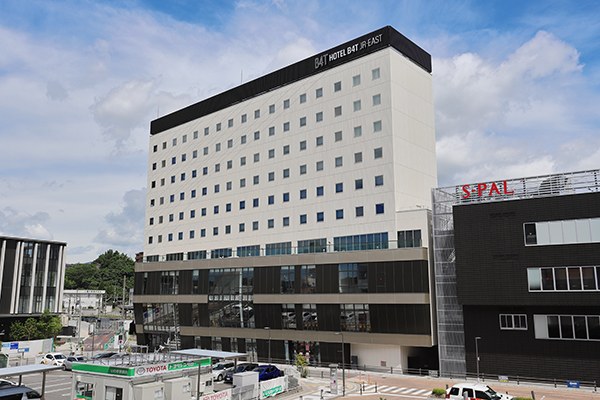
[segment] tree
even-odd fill
[[[126,278],[126,290],[133,287],[135,264],[134,260],[125,254],[112,250],[108,250],[92,262],[98,267],[99,288],[105,290],[109,297],[114,296],[116,287],[117,293],[121,293],[124,275]]]
[[[33,340],[38,339],[39,333],[37,329],[37,321],[33,318],[28,318],[25,323],[18,321],[13,322],[10,329],[11,333],[10,334],[13,340]]]
[[[47,338],[54,337],[61,331],[62,327],[62,323],[60,317],[56,315],[51,314],[47,308],[40,317],[37,323],[37,328],[42,338]]]
[[[25,322],[17,321],[13,322],[10,326],[10,335],[12,339],[17,341],[22,340],[33,340],[51,338],[55,337],[59,333],[62,328],[62,324],[59,316],[53,315],[46,309],[38,319],[32,318],[28,318]]]
[[[97,289],[99,285],[99,275],[98,268],[91,264],[76,264],[65,271],[65,289],[75,289],[90,290]]]

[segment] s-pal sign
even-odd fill
[[[515,190],[511,191],[508,191],[507,181],[502,181],[503,192],[501,192],[496,182],[492,182],[490,186],[488,192],[488,187],[489,183],[478,183],[476,187],[471,188],[471,185],[463,185],[461,190],[465,193],[462,196],[463,199],[466,199],[473,195],[477,194],[478,197],[488,196],[492,196],[495,194],[499,195],[508,194],[513,194]]]

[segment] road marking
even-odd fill
[[[422,395],[426,393],[431,392],[427,389],[421,389],[423,390],[419,390],[411,394],[416,395]]]
[[[392,387],[386,386],[380,386],[376,389],[379,391],[383,391],[388,389]]]
[[[402,394],[408,394],[413,392],[417,390],[418,389],[412,388],[410,389],[409,389],[403,392]]]
[[[402,388],[398,388],[392,391],[393,393],[397,393],[401,391],[407,389],[404,387],[400,387]]]
[[[376,385],[372,384],[374,385],[369,385],[363,388],[363,391],[374,389]]]

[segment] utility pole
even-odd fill
[[[122,308],[122,316],[123,322],[125,319],[125,305],[126,287],[126,276],[123,276],[123,287]]]

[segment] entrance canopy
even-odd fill
[[[247,353],[236,353],[223,351],[219,351],[200,349],[188,349],[186,350],[172,351],[171,354],[178,354],[199,357],[207,357],[225,359],[236,359],[249,356]]]

